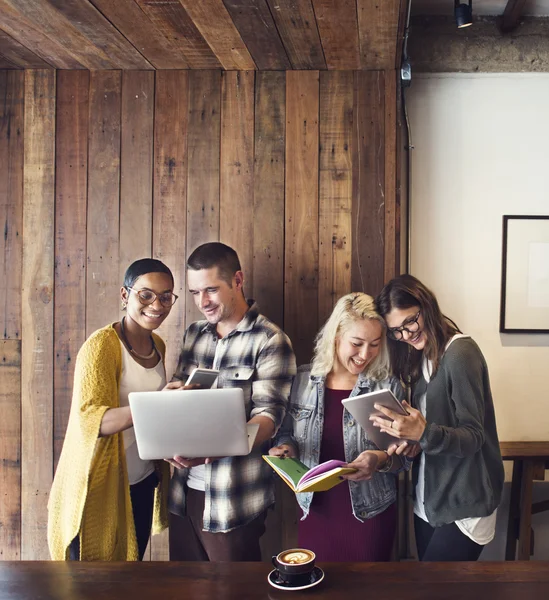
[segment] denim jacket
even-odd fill
[[[304,365],[299,368],[291,389],[290,404],[284,421],[275,439],[275,445],[291,444],[298,449],[298,455],[301,461],[311,468],[319,464],[320,448],[323,433],[325,376],[310,376],[310,365]],[[374,517],[383,511],[396,500],[396,473],[376,473],[371,480],[358,482],[348,481],[353,514],[359,521]],[[345,461],[352,462],[361,452],[377,449],[348,411],[343,410],[343,430]],[[379,382],[360,375],[350,397],[384,388],[390,388],[398,399],[405,399],[405,394],[397,378],[391,378]],[[295,494],[303,513],[302,521],[308,516],[313,496],[313,492]],[[409,467],[408,461],[405,461],[405,468]]]

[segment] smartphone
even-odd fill
[[[195,384],[199,385],[203,389],[211,388],[217,378],[219,374],[219,370],[208,369],[196,367],[191,373],[185,384],[186,385]]]

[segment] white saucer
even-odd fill
[[[293,586],[293,585],[281,582],[277,578],[278,570],[275,569],[270,572],[268,576],[268,581],[270,585],[278,589],[290,591],[296,591],[309,589],[319,584],[324,578],[324,571],[316,565],[311,573],[310,583],[300,586]]]

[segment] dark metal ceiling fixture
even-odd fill
[[[472,0],[469,0],[468,4],[462,3],[458,0],[454,0],[454,6],[455,4],[454,12],[456,23],[458,28],[462,28],[470,26],[473,22],[472,17]]]

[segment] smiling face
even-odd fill
[[[382,341],[383,329],[381,324],[376,319],[366,319],[351,322],[338,336],[336,340],[336,357],[338,365],[343,368],[351,374],[358,376],[366,367],[370,363],[378,356]]]
[[[400,341],[407,343],[419,351],[424,350],[427,340],[427,336],[424,327],[424,322],[423,317],[420,312],[416,322],[416,318],[420,310],[419,306],[412,306],[412,307],[401,309],[397,308],[393,308],[385,317],[388,329],[401,328],[401,337]],[[406,329],[407,326],[411,332]]]
[[[234,275],[230,285],[220,277],[218,266],[213,268],[196,270],[188,269],[187,274],[188,287],[197,307],[210,324],[216,325],[225,321],[231,321],[243,300],[242,290],[243,276],[241,271],[237,271]]]
[[[159,296],[164,293],[173,292],[173,286],[172,281],[169,275],[165,273],[154,272],[145,274],[137,278],[131,287],[131,291],[123,287],[121,291],[122,302],[127,302],[127,309],[126,318],[134,322],[144,329],[151,331],[157,329],[162,323],[171,311],[171,306],[163,306],[160,302]],[[146,290],[154,292],[157,296],[152,304],[145,305],[141,302],[137,293],[142,290]]]

